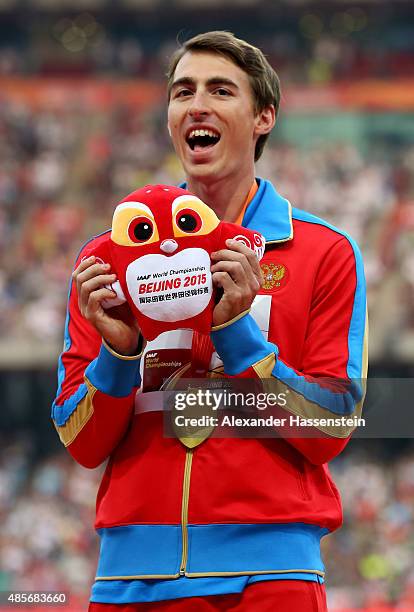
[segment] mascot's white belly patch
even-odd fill
[[[130,263],[126,272],[126,281],[129,293],[137,309],[144,315],[157,321],[164,321],[168,322],[181,321],[197,315],[203,311],[209,303],[212,295],[212,283],[209,254],[203,249],[197,248],[189,248],[171,256],[167,256],[159,254],[148,254]]]

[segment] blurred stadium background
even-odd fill
[[[263,48],[282,79],[283,99],[277,127],[257,173],[269,177],[294,204],[325,218],[347,231],[358,241],[364,254],[369,294],[371,377],[413,377],[414,367],[414,3],[407,1],[209,0],[0,0],[0,589],[53,590],[71,593],[71,610],[85,609],[96,561],[97,539],[92,529],[95,496],[102,469],[89,471],[74,464],[61,445],[48,417],[56,386],[56,359],[61,348],[68,280],[77,250],[88,237],[109,227],[113,206],[122,195],[147,182],[177,183],[182,175],[166,133],[164,77],[166,62],[177,41],[210,29],[227,29]],[[414,611],[414,444],[408,439],[354,440],[331,467],[343,496],[345,523],[341,531],[325,540],[329,610]],[[398,408],[398,399],[390,405],[390,414]]]

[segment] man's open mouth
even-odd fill
[[[186,140],[192,151],[199,151],[203,149],[209,148],[213,146],[219,142],[220,138],[220,134],[212,130],[208,129],[193,129],[187,136]]]

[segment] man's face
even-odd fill
[[[187,178],[198,180],[212,179],[216,181],[232,175],[242,176],[252,172],[254,156],[255,143],[260,132],[260,118],[255,116],[252,91],[247,74],[228,59],[215,53],[203,52],[187,52],[181,59],[176,67],[168,110],[168,126],[176,152],[182,162]]]

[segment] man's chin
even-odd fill
[[[209,161],[207,162],[189,163],[185,164],[184,168],[187,176],[199,180],[209,178],[209,177],[214,178],[217,174],[221,167],[216,163],[211,162],[213,161]]]

